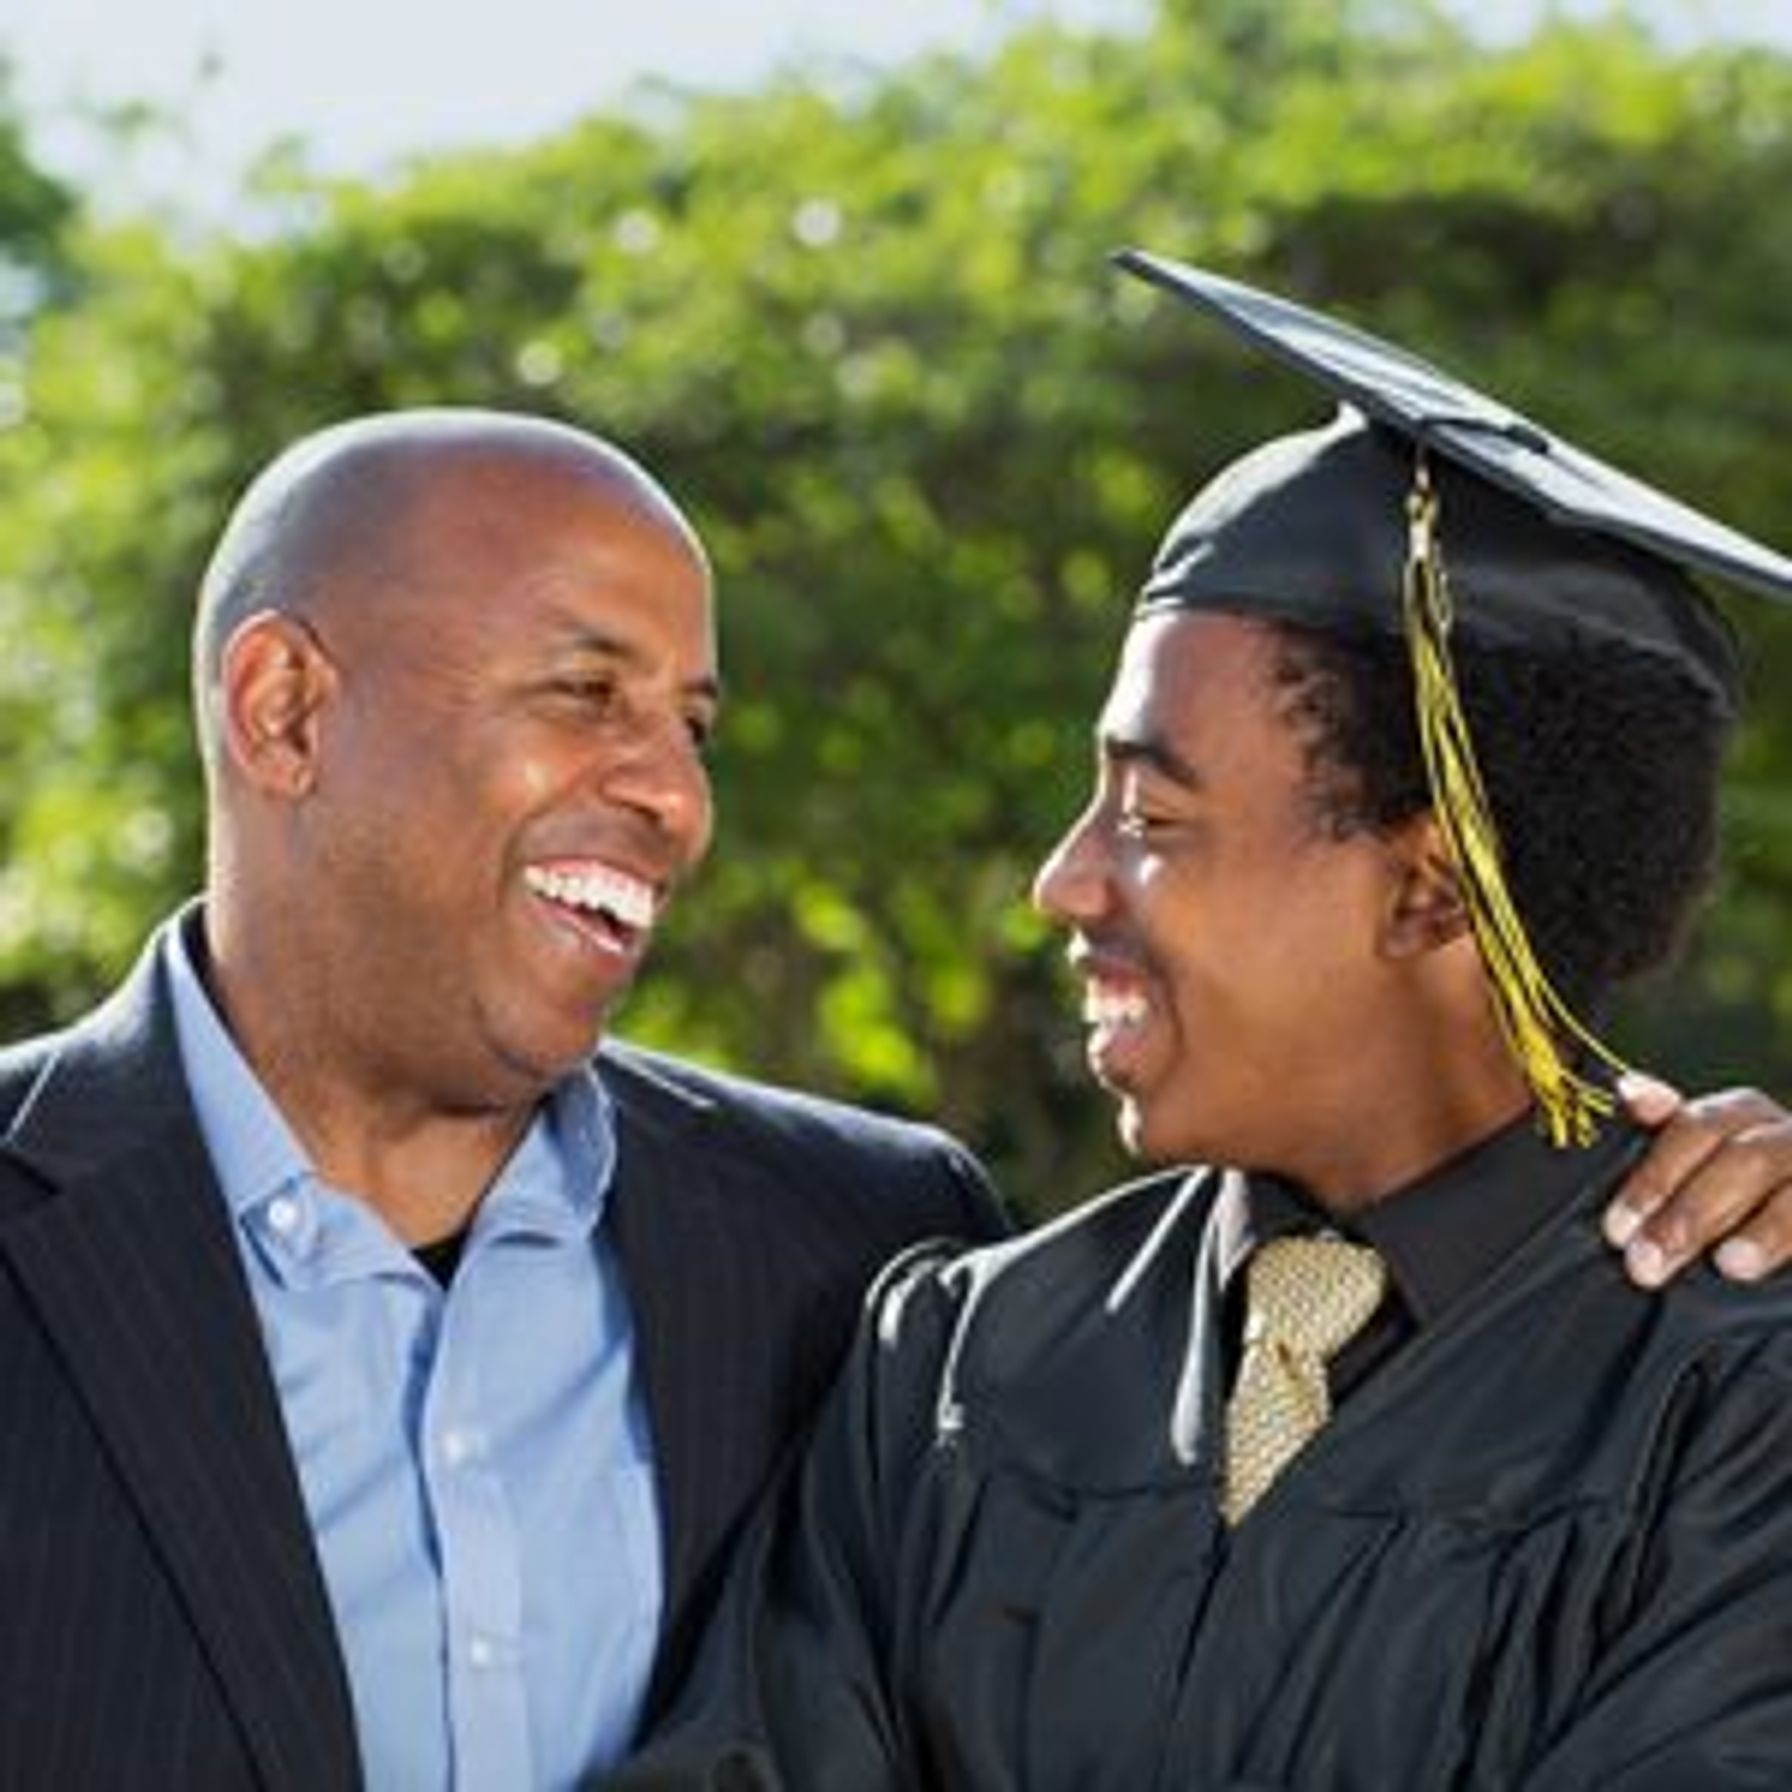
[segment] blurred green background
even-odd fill
[[[1495,52],[1423,0],[1163,0],[1151,22],[1116,35],[1033,24],[976,57],[936,54],[884,71],[785,76],[731,98],[645,90],[530,148],[416,162],[376,183],[316,179],[297,155],[264,163],[228,230],[160,209],[114,216],[34,158],[31,119],[0,90],[0,1037],[76,1013],[126,965],[153,919],[197,884],[201,821],[183,685],[190,597],[214,532],[247,473],[291,436],[352,411],[420,402],[496,403],[570,417],[618,438],[665,478],[706,534],[720,574],[729,708],[716,767],[722,818],[713,860],[671,918],[623,1030],[716,1061],[942,1119],[987,1153],[1018,1200],[1040,1213],[1120,1170],[1054,948],[1025,905],[1030,870],[1081,799],[1092,716],[1137,578],[1176,501],[1246,442],[1319,415],[1311,396],[1104,265],[1111,248],[1134,241],[1302,296],[1428,353],[1648,477],[1783,547],[1792,546],[1792,56],[1769,48],[1671,48],[1620,10],[1594,24],[1551,23]],[[1792,1092],[1792,618],[1732,604],[1754,662],[1753,706],[1727,788],[1727,880],[1688,960],[1628,1006],[1617,1035],[1642,1062],[1697,1083],[1741,1078]]]

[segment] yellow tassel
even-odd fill
[[[1426,458],[1421,450],[1408,500],[1409,544],[1403,595],[1405,628],[1413,666],[1419,732],[1434,805],[1451,852],[1503,1035],[1536,1099],[1540,1124],[1554,1146],[1586,1146],[1597,1138],[1599,1118],[1611,1114],[1616,1104],[1609,1091],[1575,1072],[1568,1055],[1577,1047],[1622,1073],[1626,1064],[1575,1018],[1538,963],[1506,884],[1501,848],[1463,711],[1449,647],[1453,608],[1437,537],[1439,506]]]

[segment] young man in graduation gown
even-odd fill
[[[1096,789],[1037,884],[1084,985],[1089,1059],[1142,1158],[1205,1165],[1127,1187],[1026,1239],[964,1254],[925,1249],[888,1273],[805,1463],[751,1537],[697,1682],[625,1786],[836,1789],[1507,1788],[1675,1791],[1792,1785],[1792,1286],[1737,1287],[1701,1269],[1658,1297],[1633,1287],[1600,1239],[1600,1214],[1640,1144],[1609,1098],[1611,1062],[1584,1020],[1621,981],[1665,956],[1711,871],[1719,758],[1737,684],[1729,633],[1683,567],[1785,594],[1792,564],[1682,509],[1397,351],[1251,290],[1145,257],[1131,264],[1342,395],[1334,425],[1271,443],[1220,475],[1173,525],[1143,592],[1099,726]]]

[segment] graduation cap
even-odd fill
[[[1542,1126],[1555,1143],[1589,1143],[1613,1098],[1574,1067],[1579,1056],[1623,1064],[1574,1017],[1537,962],[1505,883],[1499,842],[1457,690],[1450,643],[1610,648],[1655,658],[1684,681],[1689,699],[1732,714],[1739,682],[1732,633],[1689,574],[1704,573],[1780,600],[1792,600],[1792,561],[1609,465],[1408,352],[1295,303],[1183,263],[1129,248],[1114,258],[1121,267],[1184,300],[1327,391],[1343,408],[1330,426],[1272,440],[1227,468],[1197,494],[1171,527],[1140,596],[1140,609],[1213,609],[1404,636],[1412,659],[1419,731],[1435,811],[1451,848],[1503,1031],[1535,1094]]]

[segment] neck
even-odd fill
[[[1391,1116],[1372,1141],[1350,1140],[1344,1149],[1315,1154],[1311,1163],[1289,1173],[1320,1206],[1341,1216],[1359,1212],[1416,1181],[1525,1116],[1532,1104],[1522,1082],[1496,1099],[1427,1109],[1422,1115]]]
[[[207,910],[205,982],[226,1028],[318,1172],[333,1188],[366,1202],[407,1245],[461,1230],[534,1118],[539,1094],[499,1104],[449,1099],[421,1084],[375,1039],[358,1052],[345,1046],[339,1027],[329,1025],[332,995],[306,952],[265,948],[252,930],[234,929],[229,914]]]
[[[1356,1212],[1403,1188],[1524,1116],[1533,1106],[1532,1096],[1490,1013],[1482,1024],[1466,1024],[1460,1013],[1407,1034],[1401,1053],[1362,1060],[1366,1076],[1351,1075],[1328,1118],[1318,1115],[1302,1135],[1301,1163],[1279,1167],[1326,1209],[1341,1214]]]

